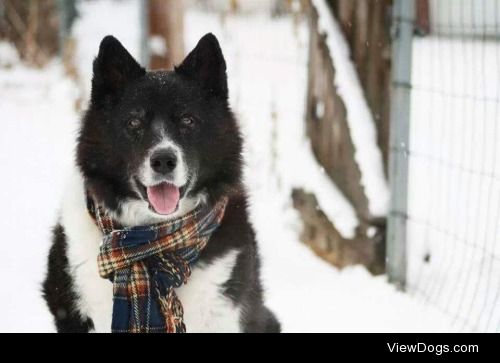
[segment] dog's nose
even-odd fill
[[[150,164],[152,169],[156,172],[160,174],[167,174],[173,171],[177,164],[177,157],[175,152],[171,149],[161,149],[154,152],[150,159]]]

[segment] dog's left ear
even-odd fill
[[[177,73],[195,81],[203,88],[212,94],[223,99],[227,99],[228,95],[226,68],[226,64],[217,38],[213,34],[209,33],[202,37],[194,49],[188,55],[180,65],[174,68]]]

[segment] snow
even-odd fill
[[[151,52],[152,55],[161,56],[165,56],[167,53],[167,45],[165,40],[162,36],[154,35],[156,36],[151,36],[149,39],[149,48]]]
[[[222,20],[218,13],[205,13],[191,7],[185,16],[186,49],[190,49],[205,32],[212,31],[220,38],[229,68],[230,99],[239,118],[246,141],[245,158],[246,162],[245,177],[251,196],[251,219],[256,229],[263,263],[262,270],[267,304],[277,314],[287,332],[420,331],[448,331],[453,329],[445,315],[409,295],[397,291],[386,281],[386,276],[373,277],[362,267],[351,267],[340,271],[320,259],[299,240],[301,224],[298,214],[291,204],[290,191],[295,186],[307,186],[329,205],[321,205],[347,232],[356,225],[355,215],[350,213],[350,206],[317,165],[305,138],[303,117],[305,104],[307,41],[307,28],[305,22],[297,23],[288,17],[272,19],[262,12],[242,15],[231,15]],[[115,2],[108,1],[78,3],[82,16],[76,24],[75,32],[78,43],[80,85],[76,85],[64,76],[62,66],[57,60],[42,70],[29,69],[18,63],[10,69],[0,67],[0,105],[3,129],[0,135],[0,163],[6,172],[0,179],[0,220],[4,241],[0,246],[3,258],[1,283],[7,293],[0,303],[1,310],[0,331],[54,331],[49,313],[40,296],[40,283],[44,276],[50,229],[56,219],[60,196],[67,169],[72,160],[78,113],[73,109],[76,100],[89,90],[91,63],[103,34],[115,33],[136,56],[139,49],[139,30],[136,26],[138,0]]]
[[[0,67],[2,67],[6,68],[11,66],[19,62],[19,56],[15,47],[12,45],[6,42],[1,42],[0,45]]]
[[[100,1],[89,1],[82,4],[78,7],[79,17],[75,23],[72,30],[72,36],[78,40],[77,53],[75,57],[77,70],[80,76],[80,82],[81,92],[85,105],[90,95],[90,82],[92,74],[92,62],[97,53],[98,47],[101,40],[107,35],[114,35],[136,59],[140,59],[140,46],[141,42],[140,23],[140,1],[135,1],[98,0]]]
[[[324,117],[325,111],[325,106],[323,101],[319,100],[318,100],[315,105],[315,115],[319,118],[317,119],[321,119]]]
[[[0,68],[0,103],[2,131],[0,135],[0,164],[3,170],[0,185],[0,203],[2,207],[0,214],[0,226],[4,240],[0,245],[3,296],[0,304],[2,313],[0,325],[0,331],[30,331],[34,332],[53,331],[52,322],[41,296],[41,282],[44,275],[50,229],[56,220],[64,173],[71,161],[76,117],[74,110],[77,94],[74,84],[64,76],[61,63],[55,61],[42,70],[30,69],[18,64],[11,68]],[[2,49],[6,45],[0,42]]]
[[[336,72],[334,81],[339,95],[342,99],[346,107],[347,115],[346,119],[350,130],[350,134],[355,148],[355,159],[361,171],[361,183],[364,187],[368,202],[369,211],[374,216],[383,216],[387,214],[389,199],[389,190],[385,179],[381,152],[377,144],[377,138],[375,124],[364,94],[354,66],[350,59],[350,51],[338,24],[328,7],[326,0],[313,0],[312,2],[318,13],[318,21],[319,29],[327,35],[326,41]]]

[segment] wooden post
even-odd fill
[[[430,33],[430,21],[429,0],[417,0],[416,9],[416,31],[421,35],[425,35]]]
[[[351,39],[353,30],[354,28],[353,24],[353,20],[356,3],[356,1],[348,0],[340,0],[335,3],[338,7],[338,17],[343,31],[347,38],[347,39]]]
[[[184,24],[183,18],[184,10],[184,5],[182,0],[149,0],[149,39],[150,69],[170,69],[175,65],[180,63],[184,57],[184,38],[183,40]]]

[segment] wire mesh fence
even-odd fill
[[[500,156],[499,138],[500,71],[500,0],[437,0],[412,2],[395,0],[394,27],[394,63],[391,156],[391,181],[393,198],[389,222],[389,274],[393,281],[399,282],[408,291],[452,317],[458,331],[500,331]],[[405,26],[411,29],[411,33],[404,33]],[[414,31],[424,23],[429,26]],[[403,67],[404,59],[411,66]],[[405,114],[409,122],[404,126]],[[411,47],[401,45],[410,42]]]

